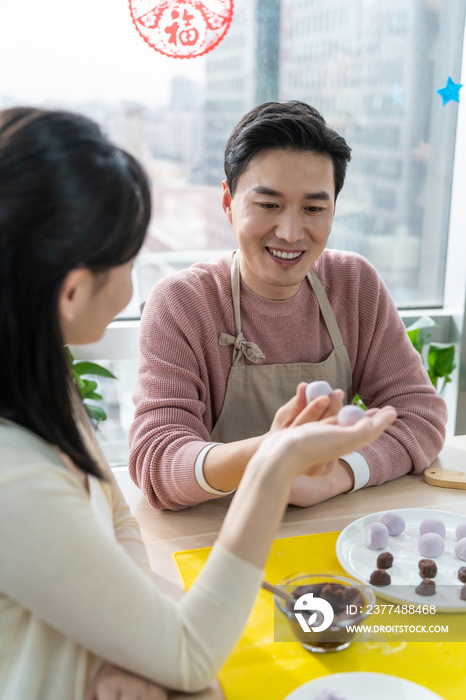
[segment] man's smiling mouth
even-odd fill
[[[288,252],[269,247],[265,248],[275,257],[286,260],[294,260],[298,258],[304,254],[304,251]]]

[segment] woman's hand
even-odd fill
[[[271,433],[265,438],[251,461],[279,465],[286,464],[290,478],[305,474],[313,476],[328,471],[328,463],[337,459],[342,455],[355,451],[377,439],[382,433],[396,418],[396,410],[389,405],[381,409],[374,409],[367,411],[366,416],[351,427],[338,426],[335,416],[317,421],[303,423],[299,425],[290,425],[289,429]]]
[[[359,449],[377,439],[396,418],[396,411],[392,406],[370,412],[354,426],[344,427],[338,425],[335,417],[306,423],[267,434],[248,464],[240,484],[229,508],[219,535],[218,542],[234,554],[263,569],[269,552],[270,545],[283,515],[294,479],[300,475],[317,474],[332,460],[337,460],[340,456]]]
[[[318,397],[307,404],[305,394],[307,384],[305,382],[298,384],[296,395],[285,404],[277,410],[270,429],[271,433],[284,428],[292,427],[306,423],[322,420],[336,415],[343,405],[344,392],[339,389],[333,391],[330,397],[324,396]]]
[[[91,684],[86,693],[84,700],[167,700],[168,696],[167,691],[163,688],[108,663],[104,663]]]

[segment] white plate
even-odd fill
[[[354,521],[341,532],[336,543],[336,554],[341,565],[348,574],[368,585],[371,573],[377,568],[376,561],[379,554],[383,551],[389,551],[393,554],[394,562],[388,572],[391,578],[391,585],[382,587],[371,586],[375,593],[381,598],[397,603],[406,603],[418,605],[434,605],[439,612],[466,612],[466,601],[460,600],[460,592],[463,585],[457,578],[458,569],[466,563],[458,559],[453,551],[457,540],[455,530],[460,522],[466,521],[466,517],[457,514],[429,509],[400,509],[392,511],[401,515],[406,523],[406,530],[397,537],[389,536],[389,546],[383,550],[371,550],[364,544],[364,531],[367,524],[378,521],[386,511],[371,514]],[[434,516],[440,518],[446,526],[445,551],[440,557],[435,558],[438,570],[435,580],[437,586],[443,586],[434,596],[424,597],[414,593],[421,580],[419,573],[418,562],[422,557],[417,548],[419,537],[419,525],[425,518]]]
[[[308,682],[296,689],[284,699],[287,700],[316,700],[319,694],[325,689],[339,692],[347,700],[391,700],[444,700],[441,696],[420,685],[399,677],[376,673],[356,672],[352,673],[342,673],[329,675]]]

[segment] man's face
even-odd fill
[[[224,182],[223,207],[233,227],[240,251],[240,267],[242,279],[256,294],[269,299],[286,299],[295,295],[307,273],[324,249],[330,234],[335,210],[335,193],[333,164],[331,158],[310,152],[300,152],[289,149],[260,151],[251,161],[246,171],[240,175],[233,199]],[[292,258],[282,258],[283,254],[292,254]]]

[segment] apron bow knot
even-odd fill
[[[234,345],[234,358],[233,362],[235,363],[237,358],[242,354],[250,361],[257,364],[260,361],[265,359],[265,356],[260,349],[257,344],[246,340],[242,332],[241,332],[235,337],[223,332],[219,337],[219,345],[224,346]]]

